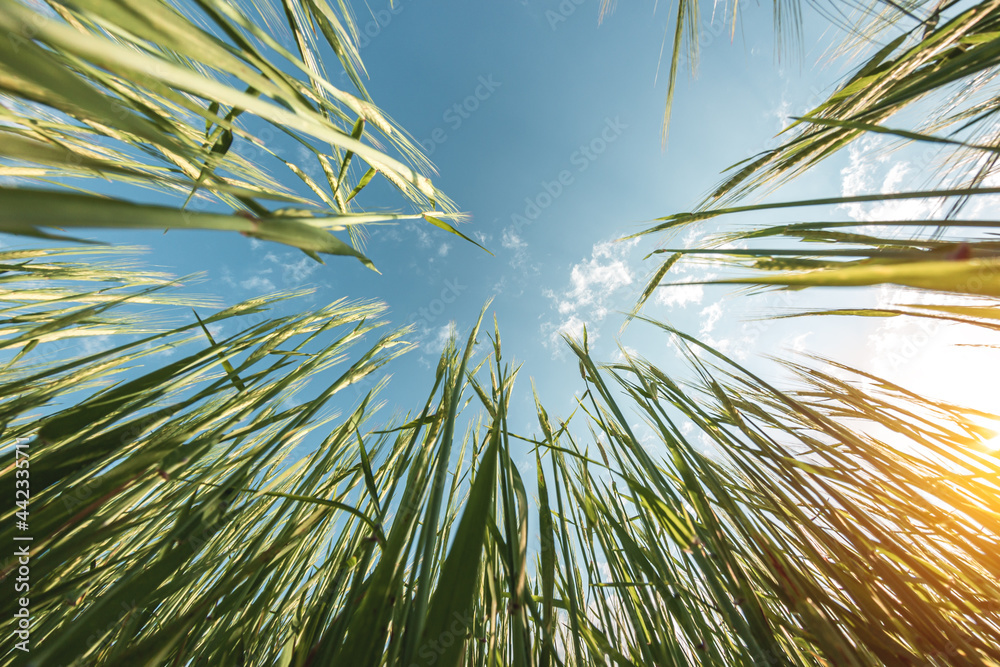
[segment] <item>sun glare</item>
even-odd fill
[[[988,414],[1000,414],[1000,407],[996,400],[995,379],[1000,371],[1000,357],[984,353],[984,347],[995,347],[999,342],[995,331],[968,326],[950,325],[936,327],[930,336],[918,326],[917,320],[912,319],[904,325],[891,328],[885,325],[871,337],[875,350],[869,361],[875,373],[916,393],[962,407],[975,409]],[[990,420],[987,428],[1000,433],[1000,418]],[[1000,441],[991,435],[991,446],[1000,450]]]

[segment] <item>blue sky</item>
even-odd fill
[[[422,143],[438,171],[434,182],[472,216],[462,231],[492,250],[493,256],[421,221],[371,229],[366,252],[382,273],[375,274],[351,259],[332,258],[320,266],[293,249],[226,234],[175,231],[167,235],[94,233],[93,237],[149,245],[148,263],[180,275],[207,270],[208,282],[195,287],[229,303],[277,290],[312,284],[317,290],[301,307],[345,297],[384,300],[394,325],[416,324],[419,349],[394,364],[387,398],[392,406],[411,408],[422,402],[432,378],[428,375],[453,324],[463,339],[486,300],[494,299],[486,317],[497,316],[507,358],[523,365],[514,429],[536,430],[527,383],[531,377],[550,413],[568,415],[582,382],[559,334],[577,334],[585,323],[598,358],[615,359],[623,315],[631,308],[657,261],[641,259],[669,240],[655,236],[615,244],[656,217],[692,208],[718,182],[722,169],[771,145],[786,118],[815,106],[845,72],[823,58],[830,40],[823,22],[807,15],[802,50],[776,57],[770,6],[747,6],[733,40],[725,17],[704,14],[700,24],[701,61],[697,78],[681,72],[667,150],[661,149],[660,134],[668,61],[660,52],[670,17],[664,5],[622,6],[599,23],[599,0],[512,0],[490,3],[414,0],[372,0],[368,5],[352,2],[363,35],[361,54],[369,74],[368,89],[378,106]],[[857,303],[856,295],[808,292],[733,298],[731,289],[688,287],[661,289],[645,311],[773,374],[777,370],[760,355],[788,356],[795,350],[815,351],[917,382],[938,372],[912,372],[915,362],[944,340],[937,331],[909,357],[889,354],[921,336],[919,330],[882,323],[799,320],[759,323],[752,319],[786,308]],[[872,145],[834,156],[818,170],[779,191],[784,200],[912,186],[917,172],[899,161],[875,159]],[[620,338],[621,344],[667,366],[676,361],[667,338],[648,327],[634,323]],[[367,209],[398,209],[404,203],[385,185],[368,188],[358,200]],[[682,267],[671,279],[687,282],[714,274],[712,265]],[[668,242],[675,247],[695,244],[709,228],[690,228]],[[276,139],[273,148],[289,160],[301,159],[292,143]],[[721,223],[746,225],[766,218],[749,216]],[[335,85],[350,86],[330,59]],[[891,291],[870,290],[871,302],[889,298]],[[840,210],[828,212],[841,218],[865,213]]]
[[[409,375],[433,363],[452,320],[463,334],[490,296],[508,354],[524,364],[550,408],[568,414],[573,398],[566,386],[579,387],[577,368],[558,336],[561,331],[577,332],[585,322],[600,357],[612,357],[623,310],[629,310],[653,265],[640,259],[657,245],[652,237],[628,244],[611,243],[650,219],[695,205],[718,179],[722,168],[762,149],[781,127],[778,114],[792,107],[803,108],[835,80],[836,73],[817,74],[808,63],[820,54],[804,53],[801,67],[780,68],[773,53],[770,10],[749,11],[744,30],[731,43],[724,17],[703,16],[699,78],[682,74],[668,149],[661,149],[660,130],[665,94],[665,68],[656,79],[668,16],[650,6],[622,8],[598,24],[599,2],[503,2],[486,5],[402,0],[391,13],[388,2],[354,6],[365,38],[361,52],[370,76],[369,91],[378,104],[423,144],[440,173],[435,182],[473,217],[462,230],[492,250],[493,257],[440,231],[418,223],[374,230],[367,251],[384,275],[375,277],[355,263],[333,262],[308,276],[325,291],[387,300],[395,322],[418,324],[422,349],[396,368],[395,389],[410,382]],[[652,305],[650,312],[690,331],[700,331],[715,289],[697,301],[688,293],[676,302]],[[240,259],[234,253],[229,269],[237,283],[253,279],[261,256],[284,252],[261,247]],[[662,336],[637,326],[626,344],[652,356],[667,343]],[[361,203],[367,207],[389,206],[387,190],[373,190]],[[716,337],[723,341],[728,324],[717,323]],[[526,428],[534,424],[527,409]]]

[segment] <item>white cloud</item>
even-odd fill
[[[600,257],[595,256],[590,261],[574,266],[571,271],[572,288],[568,294],[569,298],[576,302],[577,307],[591,304],[600,299],[601,295],[614,291],[631,284],[633,280],[632,273],[625,263],[619,259],[613,259],[604,263]]]
[[[80,343],[84,355],[88,356],[109,350],[113,347],[110,336],[104,335],[99,336],[92,336],[84,337]]]
[[[260,275],[257,275],[240,282],[239,284],[243,289],[252,290],[259,292],[269,292],[275,290],[275,286],[269,279],[265,278]]]
[[[528,258],[528,245],[526,241],[514,231],[510,229],[504,229],[502,235],[501,244],[504,249],[514,251],[509,262],[510,266],[516,269],[521,269],[527,264]]]
[[[542,324],[543,344],[554,350],[554,357],[560,357],[565,351],[565,347],[562,336],[566,335],[577,340],[582,340],[585,323],[578,315],[572,314],[556,323],[546,322]],[[597,334],[588,328],[588,342],[597,339]]]
[[[456,333],[456,325],[455,321],[450,321],[445,325],[437,329],[430,332],[429,340],[425,341],[421,346],[421,349],[428,354],[440,355],[444,350],[449,340]]]
[[[634,358],[638,356],[637,350],[629,346],[622,346],[614,351],[611,356],[612,362],[622,363],[626,361],[626,355]]]
[[[569,285],[562,291],[547,290],[543,293],[553,300],[558,316],[555,322],[549,321],[542,324],[543,342],[558,352],[562,350],[561,335],[567,333],[575,337],[582,336],[584,324],[588,324],[588,338],[596,339],[599,334],[596,325],[606,317],[611,310],[631,304],[635,297],[622,293],[635,283],[634,273],[629,262],[630,251],[636,246],[638,239],[624,243],[604,242],[595,244],[592,248],[590,257],[572,266],[570,270]],[[510,238],[505,238],[505,243],[515,244],[520,240],[512,233]]]
[[[682,238],[680,244],[682,248],[690,248],[703,246],[712,238],[713,232],[705,226],[701,225],[694,225],[689,227],[687,231]]]
[[[507,249],[512,249],[516,250],[527,247],[527,243],[515,232],[509,229],[504,229],[502,237],[502,246]]]
[[[785,129],[791,121],[789,117],[793,115],[792,105],[783,94],[780,102],[768,115],[776,120],[777,127],[778,131]]]
[[[504,293],[507,287],[507,276],[502,275],[493,286],[490,291],[491,294],[495,296]]]
[[[167,358],[175,356],[176,352],[176,346],[172,343],[168,343],[163,346],[158,348],[156,352],[153,353],[153,356]],[[151,343],[146,343],[140,348],[144,350],[150,350],[158,347]]]
[[[574,315],[563,322],[560,325],[554,335],[558,337],[564,334],[578,339],[582,338],[585,325],[581,319]]]
[[[901,161],[891,166],[883,181],[883,192],[897,192],[901,191],[903,182],[910,171],[910,167],[909,163],[905,161]]]
[[[446,257],[451,247],[449,243],[446,242],[441,244],[438,249],[438,255],[442,257]]]
[[[673,285],[666,287],[657,288],[654,298],[654,303],[670,307],[684,307],[691,304],[700,304],[704,297],[704,285],[684,284],[686,285]],[[693,276],[688,276],[679,281],[681,283],[689,283],[695,280]]]
[[[784,347],[794,354],[799,355],[806,353],[808,349],[805,341],[815,333],[811,331],[794,336]]]
[[[487,246],[492,239],[492,235],[479,231],[473,232],[473,236],[477,241],[480,245]]]
[[[850,145],[848,149],[849,165],[841,170],[841,190],[843,197],[877,193],[892,193],[912,189],[912,178],[922,171],[919,167],[915,170],[908,161],[900,159],[892,160],[892,155],[883,150],[885,142],[880,136],[865,136]],[[944,204],[944,200],[893,200],[874,203],[854,203],[841,205],[850,217],[858,221],[869,222],[914,219],[925,219],[937,214]],[[887,233],[886,229],[878,229],[879,233]]]
[[[710,335],[702,333],[699,338],[706,345],[729,357],[740,360],[748,358],[748,353],[745,344],[741,343],[738,345],[734,339],[730,338],[715,339]],[[704,356],[708,353],[700,346],[696,346],[691,349],[695,355],[700,357]]]
[[[286,263],[283,270],[283,277],[286,283],[290,283],[294,285],[298,285],[305,281],[320,265],[314,260],[307,256],[302,256],[297,262],[291,263]]]
[[[387,225],[385,226],[378,226],[373,228],[373,236],[377,236],[387,240],[399,243],[403,242],[403,235],[401,232],[399,227],[394,225],[392,226]]]
[[[723,311],[721,303],[716,302],[703,309],[701,312],[702,317],[700,334],[704,337],[713,331],[716,325],[722,317]]]
[[[432,243],[430,235],[421,227],[414,227],[417,235],[417,242],[418,246],[422,248],[426,248],[430,247]]]
[[[1000,207],[1000,196],[994,195],[974,196],[962,209],[962,218],[967,219],[991,219],[995,215],[995,211]],[[1000,186],[1000,175],[996,174],[992,174],[983,180],[981,187],[996,187]]]

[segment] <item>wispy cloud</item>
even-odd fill
[[[421,227],[419,226],[412,227],[417,235],[417,245],[422,248],[429,248],[432,244],[432,240],[430,234]]]
[[[893,155],[885,150],[886,142],[880,137],[865,136],[850,145],[848,149],[849,164],[841,170],[841,191],[843,196],[898,192],[915,187],[914,178],[924,170],[915,167],[907,160],[899,159],[893,160]],[[945,200],[897,200],[880,202],[873,204],[847,204],[841,205],[850,217],[860,222],[872,222],[909,219],[926,219],[939,212]],[[880,228],[881,233],[888,231]]]
[[[626,355],[633,357],[637,357],[639,353],[637,350],[629,346],[622,346],[612,352],[611,358],[613,362],[620,363],[624,362],[626,359]]]
[[[624,297],[623,292],[635,283],[635,274],[630,264],[630,253],[639,240],[624,243],[603,242],[593,245],[590,257],[572,266],[569,277],[569,286],[560,292],[550,290],[545,293],[553,301],[557,316],[556,320],[542,323],[543,342],[558,351],[562,350],[561,337],[564,333],[578,337],[582,335],[584,324],[588,325],[588,336],[594,340],[599,336],[597,326],[612,309],[628,302],[631,297]]]
[[[521,268],[528,262],[528,243],[514,229],[509,228],[502,231],[501,245],[504,249],[512,251],[509,263],[512,268]]]
[[[700,304],[704,298],[704,286],[699,284],[675,285],[664,287],[657,290],[654,297],[654,303],[672,308],[683,307],[694,304]],[[695,280],[695,276],[687,276],[676,282],[683,283],[689,283]]]
[[[515,231],[508,229],[503,230],[502,242],[502,246],[507,249],[513,249],[515,250],[527,247],[527,244]]]
[[[577,339],[582,338],[585,324],[577,315],[572,314],[555,326],[555,328],[550,330],[548,338],[550,344],[554,345],[559,343],[562,336],[566,335]]]
[[[700,333],[702,337],[705,337],[715,330],[716,325],[722,317],[723,313],[722,303],[716,302],[701,310],[702,317]]]
[[[421,350],[427,354],[440,355],[444,350],[448,342],[456,331],[456,325],[455,321],[449,321],[447,324],[431,331],[431,333],[426,341],[421,346]]]
[[[267,278],[266,278],[261,275],[256,275],[240,282],[239,285],[244,289],[262,293],[265,292],[271,292],[276,289],[274,284]]]
[[[97,354],[111,349],[113,346],[110,336],[104,335],[99,336],[93,336],[85,337],[81,340],[80,345],[85,356]]]
[[[314,260],[307,256],[302,256],[298,261],[291,263],[285,263],[283,270],[283,278],[286,284],[297,286],[305,282],[320,265]]]

